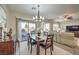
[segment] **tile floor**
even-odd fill
[[[18,55],[30,55],[30,50],[28,50],[27,42],[25,41],[20,43],[20,48],[17,47],[16,52],[15,54]],[[62,49],[64,48],[57,47],[59,46],[54,45],[54,51],[52,51],[53,53],[53,55],[74,55],[72,53],[68,52],[69,51]],[[33,46],[33,50],[32,55],[36,55],[36,48],[37,47]],[[40,55],[44,55],[44,49],[41,48],[40,51],[41,49],[40,54]],[[47,55],[50,55],[50,50],[48,48],[47,53]]]

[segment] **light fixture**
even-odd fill
[[[45,18],[44,17],[40,15],[40,9],[39,11],[40,5],[37,5],[37,9],[38,9],[37,14],[37,16],[33,16],[33,20],[37,21],[35,22],[39,21],[40,22],[44,20]],[[36,8],[33,7],[32,9],[36,9]]]

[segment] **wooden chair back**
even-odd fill
[[[53,35],[47,35],[46,46],[48,47],[52,46],[53,48]]]

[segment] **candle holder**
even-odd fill
[[[40,36],[41,36],[41,32],[38,32],[37,35]]]

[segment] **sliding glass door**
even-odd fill
[[[20,20],[18,20],[17,27],[17,37],[19,41],[23,41],[27,40],[28,28],[28,22]]]
[[[24,20],[23,22],[23,20],[19,20],[17,23],[17,37],[19,41],[27,41],[28,37],[28,33],[32,34],[33,38],[35,34],[35,23],[33,22],[29,22]]]

